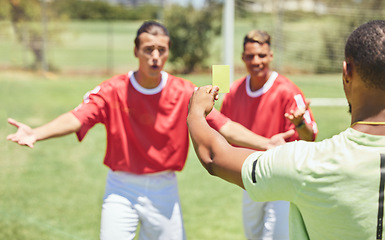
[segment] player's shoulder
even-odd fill
[[[124,89],[127,89],[127,85],[129,81],[129,77],[127,73],[125,74],[116,75],[100,83],[93,91],[97,92],[101,95],[106,95],[115,94],[120,91]]]
[[[287,77],[278,73],[278,74],[275,80],[274,84],[276,88],[284,92],[297,93],[302,93],[302,92],[298,86],[292,81]]]
[[[235,99],[239,97],[237,96],[244,96],[246,93],[246,80],[247,76],[240,78],[232,82],[231,84],[229,93],[226,93],[224,97],[224,103],[225,105],[229,103],[227,102],[232,102],[233,100],[231,99]]]
[[[232,86],[238,86],[243,84],[243,86],[246,82],[246,80],[247,76],[242,76],[244,77],[239,78],[234,81],[233,80]]]
[[[281,74],[277,73],[277,76],[275,80],[276,83],[280,84],[285,86],[298,88],[293,81],[292,81],[287,77]]]
[[[197,86],[194,84],[190,81],[184,78],[175,76],[171,74],[168,74],[167,85],[168,88],[172,88],[175,91],[186,91],[191,92]]]
[[[231,93],[233,91],[235,91],[241,88],[241,89],[245,89],[246,81],[247,76],[245,76],[243,77],[238,79],[232,82],[230,89],[231,89]]]
[[[129,80],[129,74],[127,73],[123,73],[125,74],[121,74],[113,76],[104,82],[110,83],[108,84],[112,85],[117,85],[119,86],[123,84],[127,84]]]
[[[113,76],[110,78],[104,81],[100,84],[101,87],[118,88],[122,87],[123,85],[127,85],[129,80],[129,77],[127,73],[123,74],[121,74]]]
[[[182,77],[175,76],[173,75],[168,73],[168,80],[174,82],[174,83],[178,83],[182,85],[191,86],[195,86],[192,82]]]

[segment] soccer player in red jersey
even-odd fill
[[[189,145],[188,131],[186,122],[189,100],[196,86],[192,82],[170,75],[162,70],[168,58],[170,41],[167,29],[158,22],[148,21],[139,28],[136,35],[134,52],[139,64],[138,70],[110,78],[85,95],[84,100],[77,108],[60,116],[47,124],[33,129],[12,119],[7,121],[18,128],[17,133],[9,135],[6,139],[31,147],[38,141],[76,132],[79,142],[84,138],[89,129],[98,123],[105,125],[107,136],[107,145],[104,162],[109,168],[102,210],[100,238],[104,240],[125,240],[134,238],[138,224],[142,224],[138,235],[140,239],[186,239],[183,223],[175,171],[181,171],[185,164]],[[265,149],[283,142],[292,132],[279,134],[270,139],[256,135],[241,125],[228,119],[216,110],[206,118],[214,126],[220,126],[219,132],[234,144],[255,148]]]
[[[221,112],[232,120],[241,124],[257,134],[268,138],[278,133],[285,132],[291,129],[295,129],[295,133],[286,141],[303,140],[314,141],[317,133],[317,126],[303,94],[301,90],[290,80],[274,71],[270,69],[270,64],[273,60],[273,53],[270,47],[271,38],[269,34],[264,31],[258,30],[251,30],[244,38],[242,59],[248,72],[247,76],[235,81],[232,85],[229,93],[225,95],[221,108]],[[246,191],[244,191],[243,202],[243,218],[245,234],[248,239],[265,239],[284,240],[289,239],[288,221],[289,207],[289,203],[281,201],[271,202],[256,202],[251,200]]]

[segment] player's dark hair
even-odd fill
[[[271,43],[271,36],[266,32],[262,30],[250,30],[252,31],[248,32],[244,38],[243,46],[245,47],[246,43],[251,42],[256,42],[260,44],[264,44],[267,43],[270,47]]]
[[[140,43],[139,39],[139,35],[143,33],[148,33],[152,35],[160,35],[169,36],[169,32],[168,32],[167,28],[160,23],[155,21],[145,21],[137,31],[136,37],[134,43],[135,41],[135,47],[138,48],[139,48]],[[170,41],[169,44],[170,46]]]
[[[379,88],[385,91],[385,20],[373,20],[362,25],[352,32],[348,38],[345,48],[345,59],[347,63],[353,62],[357,72],[361,78],[367,85],[368,87]]]

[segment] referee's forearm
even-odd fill
[[[215,130],[209,126],[204,116],[198,113],[190,112],[187,118],[187,123],[195,151],[198,157],[202,164],[210,174],[215,175],[215,171],[216,165],[215,161],[223,152],[225,148],[230,146],[224,137]]]

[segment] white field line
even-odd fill
[[[310,101],[311,99],[310,107],[317,106],[348,106],[347,100],[344,98],[311,98]]]

